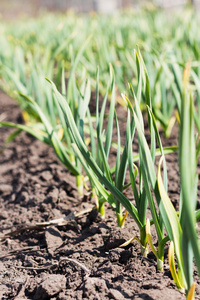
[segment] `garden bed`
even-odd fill
[[[104,221],[94,209],[94,202],[90,198],[89,193],[85,191],[84,197],[80,198],[77,192],[74,178],[57,159],[52,149],[25,133],[21,133],[15,140],[9,144],[0,157],[0,221],[1,225],[0,276],[0,299],[7,299],[121,299],[185,299],[185,295],[178,291],[171,277],[167,260],[167,251],[163,274],[156,271],[156,260],[151,251],[147,259],[141,256],[139,246],[136,241],[132,243],[125,249],[117,247],[132,237],[138,235],[137,227],[132,219],[128,215],[124,229],[116,228],[115,214],[108,205]],[[179,193],[178,161],[177,153],[166,155],[168,169],[169,189],[169,195],[174,205],[178,205]],[[19,122],[21,118],[20,111],[16,103],[0,91],[0,103],[1,113],[5,113],[6,121]],[[163,145],[177,145],[178,130],[175,128],[169,141],[163,139]],[[8,135],[9,129],[1,128],[0,135],[0,145],[2,149]],[[196,293],[196,299],[200,298],[199,278],[195,270],[194,280],[197,284]],[[48,225],[49,221],[62,219],[58,225]],[[74,261],[64,260],[68,257]],[[153,227],[151,236],[154,236]]]

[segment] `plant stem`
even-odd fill
[[[116,210],[117,223],[120,228],[123,228],[124,226],[124,221],[123,223],[124,220],[122,212],[117,212]]]
[[[163,260],[162,260],[158,258],[157,259],[157,270],[161,272],[163,272]]]
[[[82,196],[83,194],[83,187],[84,185],[83,180],[83,176],[79,174],[79,175],[76,176],[76,183],[79,195]]]
[[[162,242],[158,244],[158,250],[157,265],[157,270],[163,272],[163,268],[164,252],[164,248],[165,244],[163,244]]]
[[[144,226],[140,229],[140,240],[141,252],[144,257],[147,257],[149,251],[148,250],[148,246],[146,232],[146,225]]]
[[[105,219],[105,205],[104,207],[105,202],[104,199],[99,199],[98,206],[97,208],[103,219],[104,217]]]

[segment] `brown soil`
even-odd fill
[[[163,274],[156,271],[156,260],[150,251],[148,259],[141,258],[139,244],[133,242],[127,249],[117,248],[121,243],[138,234],[137,226],[132,219],[128,216],[124,230],[116,227],[115,215],[111,208],[107,205],[106,216],[103,221],[95,210],[77,217],[73,213],[92,208],[94,204],[87,193],[81,199],[77,194],[74,177],[59,162],[52,149],[25,133],[21,133],[15,140],[9,144],[0,157],[0,222],[1,226],[0,255],[0,299],[55,299],[59,300],[70,299],[156,299],[185,299],[184,295],[179,292],[175,286],[171,277],[166,256]],[[167,156],[169,179],[169,194],[174,204],[178,206],[179,190],[177,154]],[[16,103],[0,91],[0,111],[5,113],[6,120],[20,122],[20,111]],[[37,223],[61,218],[69,216],[69,220],[62,225],[42,226],[27,230],[28,226],[33,226]],[[0,128],[0,145],[2,148],[8,135],[9,129]],[[167,144],[177,144],[177,130],[175,130]],[[196,272],[195,279],[197,283],[196,296],[200,297],[199,279]],[[15,231],[12,236],[2,237],[7,233]],[[81,267],[77,262],[82,264],[90,273]],[[71,257],[74,261],[64,260]]]

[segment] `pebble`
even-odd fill
[[[42,281],[37,288],[36,293],[34,297],[35,300],[40,300],[49,299],[56,295],[64,289],[66,288],[66,279],[64,275],[51,274],[51,275],[44,276]]]

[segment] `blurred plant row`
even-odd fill
[[[44,109],[49,109],[44,94],[44,77],[46,76],[55,82],[60,87],[63,65],[65,70],[65,77],[69,78],[72,64],[76,74],[76,80],[80,83],[82,76],[89,76],[94,90],[96,75],[96,69],[99,65],[100,75],[99,89],[101,94],[105,94],[107,83],[109,79],[109,62],[114,67],[117,96],[122,92],[129,93],[128,82],[137,87],[137,71],[134,59],[134,48],[139,45],[148,71],[150,75],[150,82],[152,98],[152,108],[157,120],[159,120],[165,132],[169,136],[175,120],[174,113],[174,108],[180,109],[180,89],[181,75],[184,68],[184,62],[192,60],[192,79],[195,83],[195,89],[196,97],[199,104],[200,90],[199,71],[200,73],[199,60],[200,56],[198,46],[200,39],[198,30],[200,21],[191,10],[174,14],[172,18],[170,13],[151,8],[147,8],[139,11],[126,13],[118,13],[113,16],[95,15],[96,14],[78,16],[71,13],[67,15],[47,15],[35,20],[17,21],[9,25],[2,22],[0,26],[0,39],[1,45],[0,58],[1,74],[4,79],[1,83],[2,88],[8,91],[17,89],[31,96],[34,90],[35,95],[43,104]],[[200,126],[197,115],[195,119]],[[141,104],[146,102],[141,98]]]
[[[119,12],[112,16],[97,15],[95,14],[79,16],[71,14],[63,15],[47,15],[35,20],[17,21],[15,26],[1,23],[0,28],[1,49],[0,54],[0,87],[18,101],[23,110],[24,124],[16,124],[0,121],[0,125],[18,129],[8,137],[8,141],[14,139],[23,129],[52,147],[60,160],[76,178],[79,195],[83,194],[84,187],[90,188],[92,196],[96,199],[96,205],[101,215],[105,215],[105,202],[109,203],[115,211],[118,225],[123,228],[128,212],[138,226],[140,234],[121,246],[124,246],[135,239],[140,243],[142,255],[148,256],[148,245],[157,258],[157,269],[162,271],[166,243],[170,241],[169,252],[169,265],[174,280],[178,288],[186,291],[187,299],[193,299],[195,287],[193,280],[193,258],[200,275],[200,247],[197,232],[197,222],[200,217],[200,211],[196,211],[198,182],[197,167],[200,149],[199,135],[200,131],[200,51],[198,46],[200,42],[198,17],[190,10],[174,14],[173,18],[165,12],[150,7],[136,12]],[[165,155],[178,150],[179,160],[181,192],[178,213],[174,208],[167,194],[167,168]],[[175,122],[179,124],[179,144],[163,148],[159,133],[160,127],[169,138]],[[126,125],[126,133],[123,137],[119,126],[122,121],[117,109],[119,105],[123,106]],[[134,197],[133,203],[123,193],[130,186]],[[151,225],[155,226],[157,237],[156,242],[151,239]],[[110,158],[114,149],[116,156],[115,164],[110,167]],[[144,122],[148,123],[150,142],[146,138]],[[132,152],[137,132],[138,153]],[[146,218],[147,207],[150,208],[152,220]],[[161,157],[157,168],[155,163],[156,156]],[[174,252],[176,257],[176,264],[174,260]],[[157,249],[153,246],[157,242]]]

